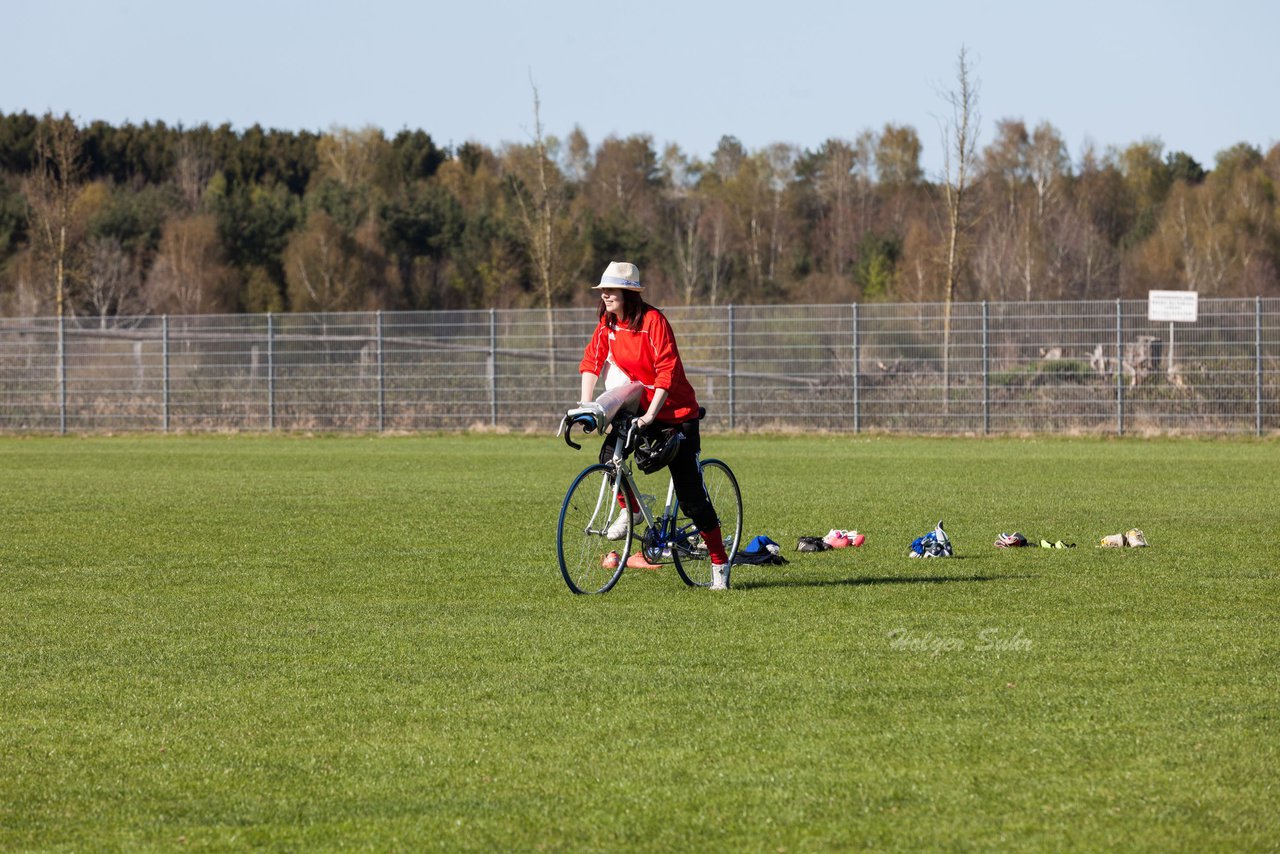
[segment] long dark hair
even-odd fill
[[[630,329],[638,329],[646,312],[653,307],[644,301],[639,292],[631,289],[621,289],[623,304],[620,318]],[[608,315],[606,322],[611,329],[615,326],[615,318],[607,312],[602,300],[599,307],[598,317],[604,317]]]

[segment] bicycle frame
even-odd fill
[[[690,535],[695,533],[697,527],[691,524],[676,529],[679,512],[673,477],[668,479],[667,493],[662,513],[656,516],[643,499],[625,452],[633,443],[635,427],[631,425],[627,431],[627,435],[616,442],[611,463],[615,473],[611,489],[606,489],[603,482],[595,513],[592,517],[592,525],[603,507],[605,511],[603,523],[606,528],[615,507],[631,505],[624,497],[619,505],[624,489],[634,497],[647,528],[643,533],[635,536],[646,555],[651,560],[660,556],[664,550],[680,548],[682,555],[695,556]],[[701,453],[695,457],[700,467]]]

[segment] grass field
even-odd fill
[[[0,438],[0,849],[328,848],[803,851],[840,849],[1275,850],[1280,819],[1280,573],[1275,548],[1280,443],[1269,441],[708,436],[707,451],[731,463],[743,484],[747,530],[793,547],[795,538],[853,526],[869,535],[864,548],[788,556],[789,566],[735,569],[733,592],[690,591],[671,573],[629,571],[606,597],[572,597],[554,566],[554,524],[563,490],[595,450],[574,453],[550,437],[456,435],[423,437],[145,437]],[[943,517],[958,551],[952,560],[907,560],[907,544]],[[1072,550],[995,550],[1000,531],[1078,542]],[[1096,538],[1136,526],[1147,532],[1150,549],[1097,550]]]

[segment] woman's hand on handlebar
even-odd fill
[[[656,419],[658,413],[663,406],[668,396],[668,390],[660,387],[655,389],[647,410],[636,419],[636,424],[639,429],[644,429],[651,425]]]

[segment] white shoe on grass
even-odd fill
[[[710,588],[712,590],[726,590],[730,589],[730,566],[726,564],[716,564],[712,563],[712,582]]]

